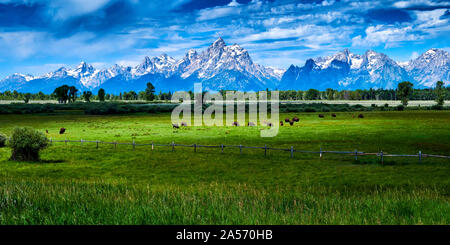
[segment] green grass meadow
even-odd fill
[[[446,224],[450,224],[450,159],[424,158],[421,162],[416,158],[385,158],[383,166],[377,156],[361,156],[355,161],[354,156],[325,154],[321,160],[318,154],[294,153],[294,158],[290,158],[290,152],[269,151],[266,157],[263,149],[244,149],[241,155],[238,148],[225,148],[222,154],[220,148],[199,148],[196,153],[192,148],[176,147],[173,153],[171,147],[138,146],[133,150],[133,146],[100,144],[98,150],[95,143],[54,143],[41,153],[41,163],[9,161],[10,148],[0,148],[0,224]],[[0,133],[10,134],[15,127],[28,126],[43,132],[49,131],[48,137],[57,140],[97,140],[111,142],[125,142],[169,144],[173,141],[177,144],[230,145],[263,146],[317,151],[321,148],[325,150],[376,152],[399,154],[416,154],[419,150],[428,154],[450,155],[450,111],[391,111],[363,112],[365,118],[354,117],[358,112],[340,112],[335,119],[325,112],[325,118],[319,118],[317,113],[282,113],[279,118],[298,116],[301,121],[293,126],[282,126],[275,138],[260,138],[260,131],[268,127],[183,127],[178,130],[172,128],[169,113],[100,116],[73,114],[0,115]],[[66,128],[66,134],[59,135],[60,127]]]

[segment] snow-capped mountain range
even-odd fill
[[[347,49],[331,56],[308,59],[303,67],[291,65],[284,74],[278,87],[280,89],[306,89],[313,88],[323,90],[327,88],[342,89],[396,88],[397,84],[402,81],[409,81],[415,84],[415,88],[433,87],[438,80],[444,81],[446,86],[450,84],[450,57],[449,53],[443,50],[435,49],[431,49],[427,51],[419,57],[408,62],[396,62],[383,53],[378,53],[372,50],[368,50],[362,55],[352,53]]]
[[[16,90],[20,92],[37,92],[52,93],[56,87],[66,84],[70,86],[75,86],[81,91],[89,90],[95,93],[102,87],[109,93],[117,94],[124,91],[141,91],[145,89],[147,81],[155,85],[157,91],[165,91],[192,90],[194,82],[201,82],[204,90],[219,90],[223,89],[247,91],[255,91],[268,89],[306,89],[313,88],[322,90],[327,88],[342,89],[373,88],[395,88],[398,82],[407,80],[412,82],[418,87],[429,87],[434,85],[436,81],[441,80],[448,86],[450,75],[450,56],[448,52],[436,49],[431,49],[415,59],[405,63],[395,62],[386,55],[369,50],[363,55],[355,54],[346,49],[331,56],[308,59],[303,67],[291,65],[287,70],[263,66],[253,62],[248,52],[237,44],[227,46],[221,37],[203,51],[189,50],[182,58],[178,60],[164,54],[153,58],[145,57],[143,61],[135,67],[128,67],[116,65],[106,69],[96,69],[92,66],[82,61],[74,70],[62,67],[55,71],[36,77],[30,75],[14,74],[0,81],[0,92],[7,90]]]

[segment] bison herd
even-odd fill
[[[284,121],[280,121],[279,125],[282,126],[283,126],[288,123],[291,126],[295,125],[293,124],[300,121],[300,119],[296,116],[295,115],[292,119],[288,118],[285,118]],[[264,122],[264,124],[270,127],[272,127],[274,123],[270,122]],[[249,122],[248,121],[247,126],[255,126],[257,125],[253,122]],[[239,122],[235,121],[232,124],[232,126],[240,126]],[[177,124],[172,124],[173,128],[175,128],[177,129],[181,127]],[[318,114],[318,117],[321,118],[325,118],[325,115],[323,114]],[[357,118],[364,118],[364,115],[362,114],[358,114]],[[337,116],[334,112],[333,114],[332,112],[331,117],[336,118]],[[181,126],[187,126],[187,123],[183,122],[181,122]],[[355,118],[355,115],[352,115],[353,118]],[[63,130],[63,129],[64,128],[60,129]]]

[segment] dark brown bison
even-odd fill
[[[59,134],[64,134],[66,130],[65,128],[61,128]]]
[[[187,126],[187,123],[185,122],[181,122],[181,126]]]
[[[336,113],[335,115],[334,113],[330,116],[335,117],[336,117]]]
[[[256,125],[252,122],[248,122],[247,125],[248,126],[254,126]]]
[[[269,123],[268,121],[267,126],[272,127],[273,125],[270,121]]]
[[[289,121],[290,126],[293,126],[294,125],[294,121]]]
[[[47,129],[46,131],[47,135],[49,132]]]
[[[234,121],[232,125],[235,126],[239,126],[239,124],[236,120],[235,123]]]
[[[364,115],[363,114],[359,114],[358,117],[359,118],[364,118]]]
[[[285,118],[285,122],[289,122],[291,120],[289,118]]]
[[[283,121],[280,121],[280,126],[284,126],[284,125]]]
[[[317,115],[320,117],[318,118],[324,118],[324,115],[322,114]]]
[[[292,120],[292,121],[297,122],[299,122],[299,119],[296,115]]]
[[[179,125],[177,124],[172,124],[173,128],[179,129],[177,128],[179,128]]]

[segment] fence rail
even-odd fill
[[[239,148],[242,155],[242,149],[264,149],[264,155],[267,155],[268,150],[285,151],[290,152],[290,157],[293,158],[295,153],[318,154],[321,159],[324,154],[347,154],[355,157],[355,160],[357,160],[359,156],[367,156],[371,155],[380,157],[381,164],[384,162],[384,157],[417,157],[421,163],[422,158],[430,157],[439,158],[443,158],[450,159],[450,156],[439,155],[429,154],[425,154],[420,151],[416,154],[389,154],[385,152],[381,151],[377,153],[369,153],[356,150],[352,151],[330,151],[322,150],[322,148],[318,151],[296,150],[292,145],[289,149],[281,148],[273,148],[266,145],[263,147],[252,146],[236,145],[226,145],[222,144],[220,145],[180,144],[176,144],[173,142],[169,144],[158,144],[153,142],[144,144],[135,143],[135,140],[131,143],[117,142],[89,141],[81,139],[79,141],[71,140],[56,140],[50,139],[50,142],[62,142],[66,144],[69,143],[79,143],[83,146],[83,143],[96,143],[96,147],[98,148],[100,144],[112,144],[115,148],[119,145],[129,145],[133,146],[133,151],[136,146],[151,146],[152,151],[156,146],[161,147],[171,147],[171,151],[175,151],[175,147],[193,147],[195,153],[197,150],[197,148],[221,148],[221,152],[223,153],[225,148]]]

